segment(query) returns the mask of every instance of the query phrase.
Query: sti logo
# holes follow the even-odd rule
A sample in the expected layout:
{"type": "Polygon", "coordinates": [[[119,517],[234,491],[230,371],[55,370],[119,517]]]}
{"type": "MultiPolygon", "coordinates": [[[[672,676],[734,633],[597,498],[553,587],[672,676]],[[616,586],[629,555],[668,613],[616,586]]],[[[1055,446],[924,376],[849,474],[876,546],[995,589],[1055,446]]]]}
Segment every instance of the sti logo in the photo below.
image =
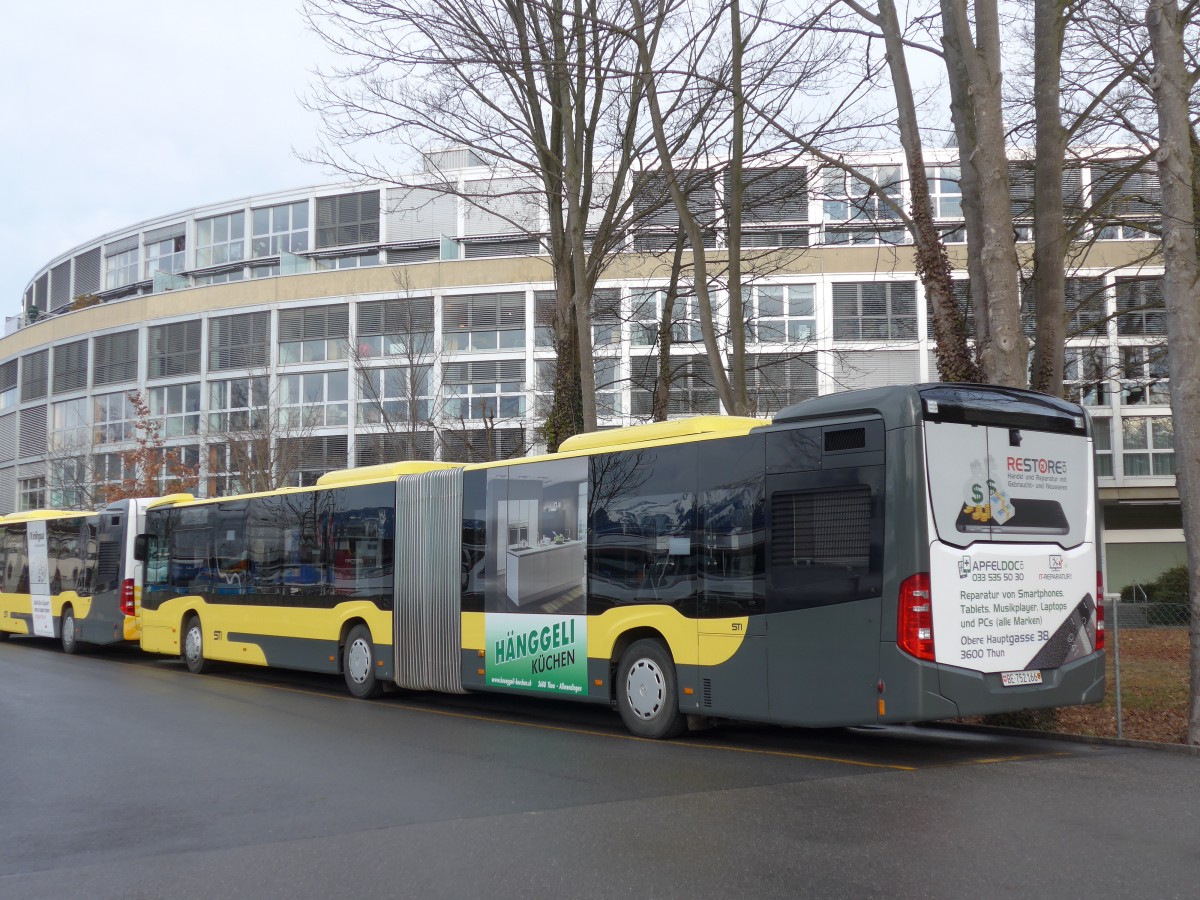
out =
{"type": "Polygon", "coordinates": [[[958,570],[960,579],[966,578],[970,576],[972,569],[972,558],[969,556],[963,556],[958,563],[958,570]]]}
{"type": "Polygon", "coordinates": [[[1049,567],[1052,572],[1062,571],[1064,564],[1063,556],[1053,554],[1049,556],[1049,567]]]}

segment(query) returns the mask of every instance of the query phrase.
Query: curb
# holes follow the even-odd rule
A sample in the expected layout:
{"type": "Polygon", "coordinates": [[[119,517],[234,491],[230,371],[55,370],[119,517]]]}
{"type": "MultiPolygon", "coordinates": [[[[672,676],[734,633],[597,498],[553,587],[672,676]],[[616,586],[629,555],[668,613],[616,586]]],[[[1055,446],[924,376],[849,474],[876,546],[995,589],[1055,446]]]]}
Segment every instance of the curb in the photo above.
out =
{"type": "Polygon", "coordinates": [[[1200,745],[1180,744],[1120,738],[1014,728],[977,724],[971,724],[939,721],[926,723],[929,727],[935,727],[1018,737],[1032,738],[1098,745],[1162,751],[1200,757],[1200,745]]]}

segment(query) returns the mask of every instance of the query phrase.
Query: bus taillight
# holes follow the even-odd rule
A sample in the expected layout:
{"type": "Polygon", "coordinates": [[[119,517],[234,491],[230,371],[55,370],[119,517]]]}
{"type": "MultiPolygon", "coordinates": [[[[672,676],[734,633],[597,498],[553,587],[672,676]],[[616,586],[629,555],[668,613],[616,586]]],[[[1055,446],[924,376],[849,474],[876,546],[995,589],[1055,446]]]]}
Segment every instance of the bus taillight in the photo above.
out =
{"type": "Polygon", "coordinates": [[[134,579],[126,579],[122,582],[120,596],[120,608],[123,615],[130,616],[135,615],[135,602],[134,579]]]}
{"type": "Polygon", "coordinates": [[[934,647],[930,581],[929,573],[918,573],[907,578],[900,587],[899,596],[897,642],[902,650],[918,659],[934,661],[934,647]]]}
{"type": "Polygon", "coordinates": [[[1096,613],[1095,651],[1097,651],[1105,649],[1105,628],[1104,605],[1104,594],[1103,573],[1098,571],[1097,576],[1096,613]]]}

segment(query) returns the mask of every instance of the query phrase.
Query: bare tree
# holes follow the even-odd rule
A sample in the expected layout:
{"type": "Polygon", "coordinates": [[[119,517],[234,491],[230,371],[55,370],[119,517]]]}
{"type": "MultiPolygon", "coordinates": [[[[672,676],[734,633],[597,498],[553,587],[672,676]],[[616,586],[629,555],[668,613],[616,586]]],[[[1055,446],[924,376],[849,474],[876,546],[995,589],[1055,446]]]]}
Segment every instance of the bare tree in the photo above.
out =
{"type": "Polygon", "coordinates": [[[346,66],[322,74],[312,104],[324,116],[327,142],[317,158],[343,172],[397,182],[390,163],[355,150],[363,142],[381,138],[418,151],[438,144],[470,147],[491,166],[493,175],[511,175],[518,185],[495,196],[467,189],[452,177],[424,179],[425,188],[444,190],[509,219],[516,231],[530,231],[530,223],[508,213],[514,192],[536,201],[546,218],[545,231],[533,229],[544,240],[556,281],[555,337],[557,365],[554,399],[544,430],[550,449],[571,434],[596,427],[588,307],[595,283],[613,254],[623,247],[639,176],[633,165],[643,140],[637,125],[643,107],[636,59],[620,32],[598,26],[601,21],[622,21],[625,5],[611,0],[522,0],[501,4],[472,0],[386,3],[375,0],[306,0],[308,22],[346,61],[346,66]]]}
{"type": "Polygon", "coordinates": [[[1185,62],[1185,29],[1189,23],[1174,0],[1151,0],[1146,13],[1146,23],[1153,49],[1154,68],[1150,83],[1158,111],[1159,133],[1159,169],[1163,195],[1163,219],[1164,291],[1171,342],[1170,359],[1170,389],[1174,427],[1175,452],[1183,462],[1176,476],[1182,511],[1190,573],[1191,643],[1191,664],[1188,742],[1200,746],[1200,624],[1200,519],[1200,405],[1200,252],[1197,248],[1195,135],[1191,113],[1191,96],[1196,76],[1185,62]]]}

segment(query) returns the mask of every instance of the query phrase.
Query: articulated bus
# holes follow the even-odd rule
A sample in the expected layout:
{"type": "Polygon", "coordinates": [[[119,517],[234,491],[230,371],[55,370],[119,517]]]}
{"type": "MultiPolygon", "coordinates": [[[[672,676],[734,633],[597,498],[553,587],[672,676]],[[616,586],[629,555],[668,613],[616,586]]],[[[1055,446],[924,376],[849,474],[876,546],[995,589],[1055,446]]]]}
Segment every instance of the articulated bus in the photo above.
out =
{"type": "MultiPolygon", "coordinates": [[[[96,513],[42,510],[17,513],[1,518],[3,569],[0,573],[0,641],[18,633],[59,639],[65,653],[77,653],[88,646],[138,642],[135,587],[134,539],[144,527],[147,498],[115,501],[96,513]]],[[[175,499],[191,499],[191,495],[182,494],[175,499]]]]}
{"type": "Polygon", "coordinates": [[[180,656],[197,673],[215,659],[342,674],[354,696],[373,697],[386,685],[415,690],[521,692],[613,705],[631,732],[649,738],[678,736],[692,720],[741,719],[804,726],[887,724],[1100,701],[1105,688],[1091,420],[1077,405],[1026,391],[975,385],[927,384],[834,394],[796,404],[770,420],[707,417],[579,435],[547,456],[468,466],[408,463],[331,473],[310,488],[208,500],[167,499],[150,503],[136,555],[145,562],[140,614],[143,649],[180,656]]]}

